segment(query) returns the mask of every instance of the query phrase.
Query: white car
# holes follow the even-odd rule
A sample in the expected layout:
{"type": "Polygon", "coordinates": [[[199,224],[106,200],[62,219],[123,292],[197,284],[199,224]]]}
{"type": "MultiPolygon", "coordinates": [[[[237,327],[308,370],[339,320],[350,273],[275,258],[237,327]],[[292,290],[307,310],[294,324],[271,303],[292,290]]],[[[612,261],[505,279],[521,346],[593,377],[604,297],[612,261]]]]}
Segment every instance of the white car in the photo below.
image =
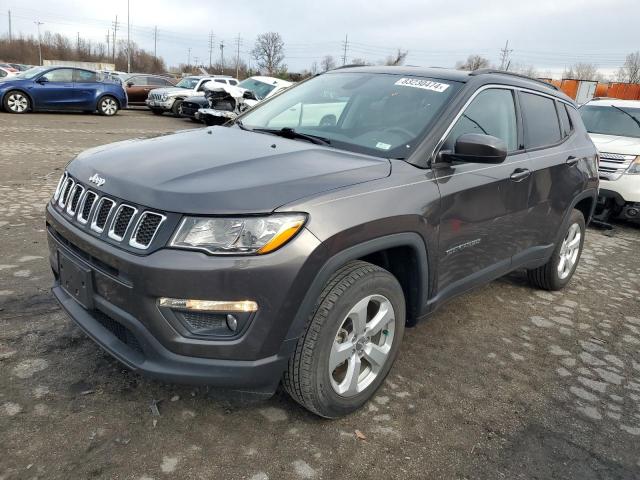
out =
{"type": "Polygon", "coordinates": [[[4,67],[0,67],[0,79],[8,79],[8,78],[16,76],[20,72],[14,69],[9,69],[4,67]]]}
{"type": "Polygon", "coordinates": [[[185,98],[193,96],[204,96],[204,85],[212,81],[221,84],[235,86],[239,83],[235,78],[219,75],[221,76],[189,76],[184,78],[174,87],[160,88],[151,90],[145,103],[152,112],[159,115],[165,112],[171,112],[176,116],[180,116],[180,106],[185,98]]]}
{"type": "Polygon", "coordinates": [[[597,215],[600,219],[605,220],[610,216],[631,220],[640,221],[640,101],[599,98],[586,103],[579,109],[586,127],[600,155],[599,173],[600,181],[600,195],[597,215]]]}

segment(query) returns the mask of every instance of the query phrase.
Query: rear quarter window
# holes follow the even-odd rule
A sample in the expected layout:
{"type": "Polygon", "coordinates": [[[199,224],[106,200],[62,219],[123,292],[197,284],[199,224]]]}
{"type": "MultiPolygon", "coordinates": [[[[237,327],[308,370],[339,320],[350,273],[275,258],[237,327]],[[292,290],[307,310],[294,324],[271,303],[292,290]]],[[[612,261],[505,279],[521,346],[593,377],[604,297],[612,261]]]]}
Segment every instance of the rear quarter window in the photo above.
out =
{"type": "Polygon", "coordinates": [[[569,114],[567,105],[561,102],[557,102],[558,112],[560,119],[563,137],[566,137],[570,135],[573,129],[573,125],[569,114]]]}
{"type": "Polygon", "coordinates": [[[522,92],[520,98],[520,102],[524,117],[525,135],[525,142],[526,148],[533,149],[552,145],[558,143],[561,139],[561,131],[558,116],[553,99],[539,95],[522,92]]]}

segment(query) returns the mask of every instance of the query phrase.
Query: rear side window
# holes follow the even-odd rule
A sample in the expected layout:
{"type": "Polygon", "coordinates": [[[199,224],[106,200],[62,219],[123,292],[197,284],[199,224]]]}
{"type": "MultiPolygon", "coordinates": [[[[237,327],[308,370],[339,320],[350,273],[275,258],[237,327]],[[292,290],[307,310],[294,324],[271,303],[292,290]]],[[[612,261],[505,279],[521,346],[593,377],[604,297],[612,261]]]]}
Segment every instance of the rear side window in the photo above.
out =
{"type": "Polygon", "coordinates": [[[520,97],[525,123],[525,142],[527,148],[537,148],[552,145],[557,143],[561,140],[560,131],[561,133],[558,117],[553,99],[534,94],[525,93],[523,92],[520,97]]]}
{"type": "Polygon", "coordinates": [[[557,101],[558,110],[563,137],[566,137],[570,135],[573,128],[569,114],[567,109],[568,107],[563,103],[557,101]]]}
{"type": "Polygon", "coordinates": [[[97,74],[94,72],[83,70],[73,70],[73,81],[80,83],[92,83],[97,82],[97,74]]]}
{"type": "Polygon", "coordinates": [[[150,77],[146,77],[147,83],[147,85],[156,86],[165,86],[170,85],[170,83],[164,79],[159,77],[148,76],[150,77]]]}
{"type": "Polygon", "coordinates": [[[226,80],[222,79],[215,79],[215,82],[219,83],[223,83],[226,84],[227,82],[226,80]]]}
{"type": "Polygon", "coordinates": [[[445,143],[445,148],[453,149],[456,141],[461,135],[470,133],[490,135],[504,140],[509,152],[517,150],[517,125],[515,105],[512,91],[505,89],[489,89],[479,93],[462,114],[449,134],[445,143]]]}

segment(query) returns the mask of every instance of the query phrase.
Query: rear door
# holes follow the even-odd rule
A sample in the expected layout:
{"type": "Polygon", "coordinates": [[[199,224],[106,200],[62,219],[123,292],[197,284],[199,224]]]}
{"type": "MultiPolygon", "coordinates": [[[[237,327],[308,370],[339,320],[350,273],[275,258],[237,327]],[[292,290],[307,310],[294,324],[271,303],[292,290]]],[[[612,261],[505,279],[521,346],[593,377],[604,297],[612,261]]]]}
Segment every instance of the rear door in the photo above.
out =
{"type": "Polygon", "coordinates": [[[577,138],[569,112],[572,107],[549,96],[527,91],[520,91],[519,96],[523,114],[525,133],[525,145],[531,161],[532,177],[529,205],[530,213],[528,220],[524,226],[527,230],[531,247],[552,245],[567,210],[573,198],[581,191],[584,178],[577,166],[581,157],[585,155],[584,149],[580,149],[580,140],[577,138]]]}
{"type": "Polygon", "coordinates": [[[97,106],[97,92],[99,85],[96,72],[78,69],[73,69],[73,77],[75,97],[75,107],[85,110],[95,110],[97,106]]]}
{"type": "Polygon", "coordinates": [[[61,68],[48,71],[39,78],[33,90],[36,108],[41,109],[62,109],[73,108],[76,101],[73,80],[73,69],[65,68],[61,68]]]}
{"type": "Polygon", "coordinates": [[[522,129],[514,90],[506,87],[491,86],[480,90],[460,113],[447,134],[441,149],[453,150],[457,138],[466,133],[489,134],[505,141],[509,154],[502,164],[486,164],[454,161],[447,165],[436,168],[435,173],[441,196],[439,248],[438,290],[445,296],[456,293],[506,273],[510,268],[512,256],[522,248],[521,226],[528,206],[530,174],[528,157],[522,146],[522,129]]]}

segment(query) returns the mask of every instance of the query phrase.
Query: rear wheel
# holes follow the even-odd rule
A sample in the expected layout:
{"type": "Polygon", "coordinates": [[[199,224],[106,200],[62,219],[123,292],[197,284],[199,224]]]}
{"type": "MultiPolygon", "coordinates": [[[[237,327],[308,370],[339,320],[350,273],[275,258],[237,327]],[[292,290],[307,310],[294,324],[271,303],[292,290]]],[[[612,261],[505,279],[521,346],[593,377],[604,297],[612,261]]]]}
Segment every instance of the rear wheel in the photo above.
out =
{"type": "Polygon", "coordinates": [[[106,116],[112,116],[116,114],[119,110],[119,106],[117,101],[114,97],[108,96],[104,96],[99,100],[98,105],[98,111],[101,115],[106,116]]]}
{"type": "Polygon", "coordinates": [[[361,261],[355,261],[347,264],[332,276],[320,295],[306,331],[299,340],[283,378],[283,385],[293,399],[309,410],[323,417],[334,418],[349,414],[364,405],[375,393],[386,377],[396,357],[403,336],[405,323],[405,300],[401,286],[393,275],[380,267],[361,261]]]}
{"type": "Polygon", "coordinates": [[[568,224],[564,231],[563,240],[556,247],[549,261],[544,265],[535,269],[527,271],[529,281],[532,285],[542,289],[551,290],[559,290],[565,287],[571,279],[577,267],[583,247],[585,234],[585,220],[583,214],[578,210],[574,209],[571,213],[568,224]]]}
{"type": "Polygon", "coordinates": [[[15,91],[10,91],[5,95],[3,103],[4,107],[7,112],[17,114],[21,114],[27,112],[31,107],[31,103],[29,97],[21,91],[13,90],[15,91]]]}

